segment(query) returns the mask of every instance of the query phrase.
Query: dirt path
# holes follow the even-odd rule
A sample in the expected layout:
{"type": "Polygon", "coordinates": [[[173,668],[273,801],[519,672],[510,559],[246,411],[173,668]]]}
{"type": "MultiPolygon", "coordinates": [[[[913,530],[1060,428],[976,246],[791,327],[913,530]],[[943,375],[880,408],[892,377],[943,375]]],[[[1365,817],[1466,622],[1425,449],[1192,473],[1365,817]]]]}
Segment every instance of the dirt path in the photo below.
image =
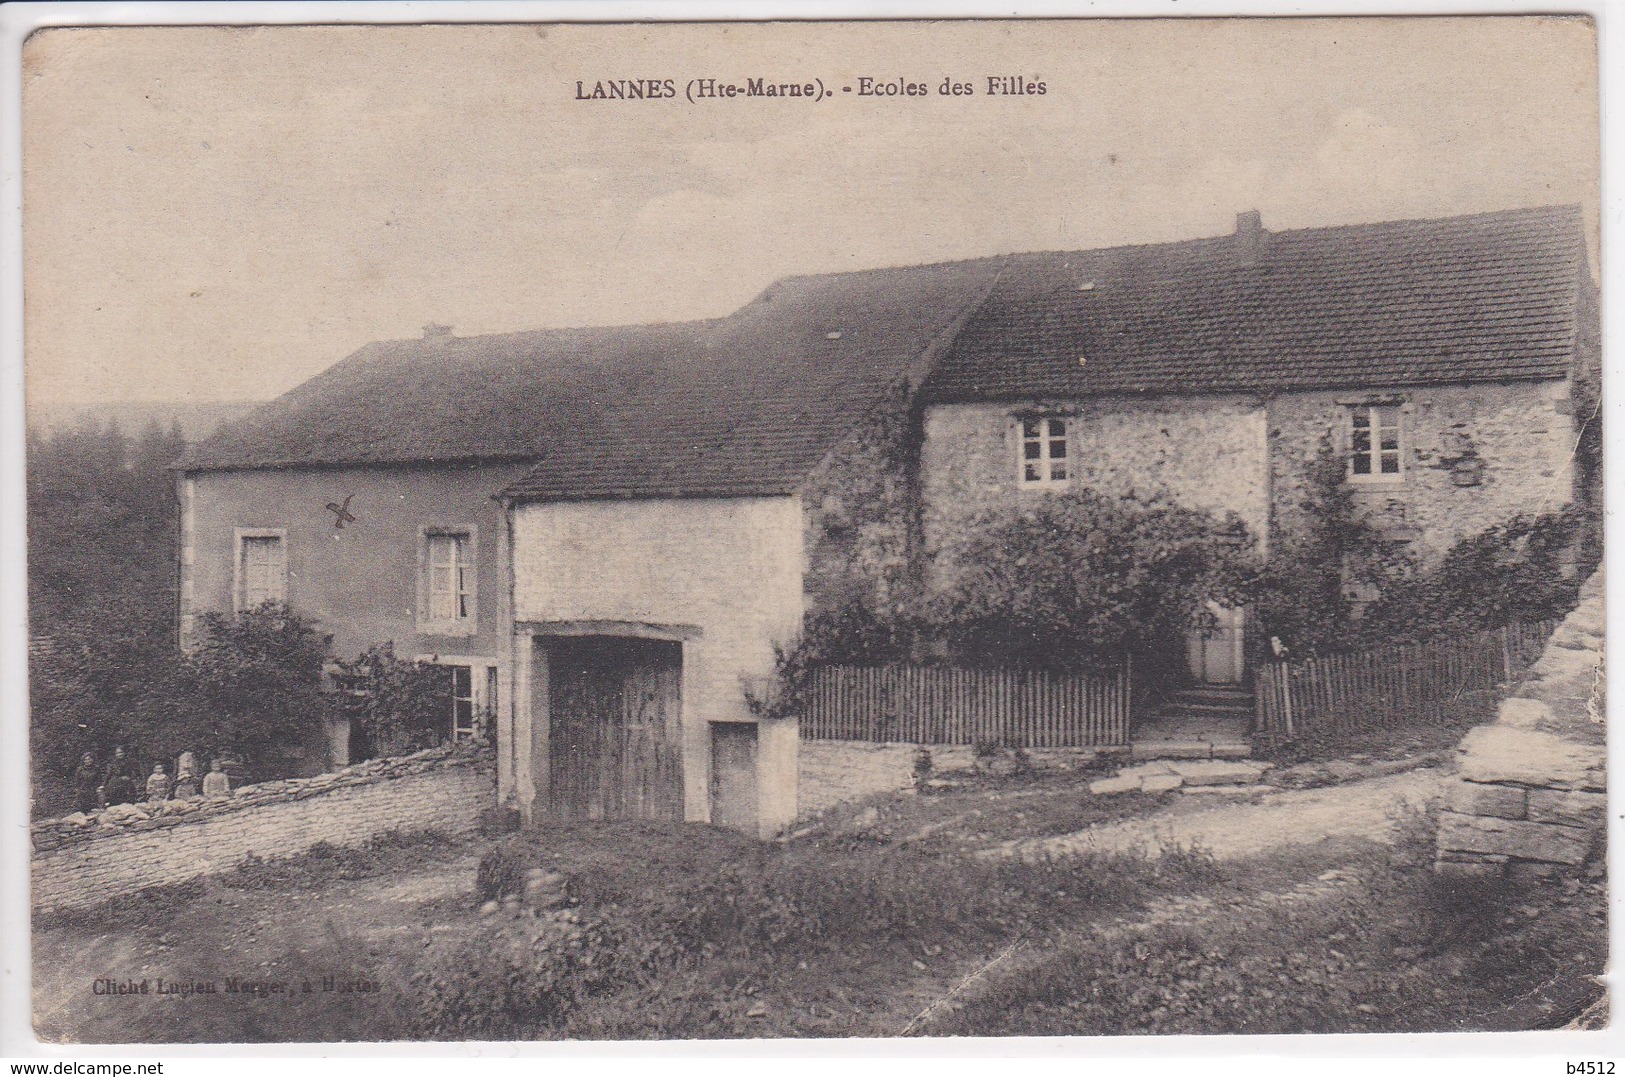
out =
{"type": "Polygon", "coordinates": [[[1167,811],[1048,838],[1005,843],[999,850],[1024,855],[1092,851],[1128,851],[1141,847],[1154,856],[1162,846],[1201,846],[1222,860],[1259,854],[1285,845],[1312,844],[1333,837],[1355,837],[1387,842],[1393,828],[1394,814],[1404,803],[1423,807],[1437,792],[1445,771],[1429,767],[1385,777],[1308,790],[1283,790],[1261,795],[1255,803],[1216,803],[1224,794],[1183,795],[1167,811]]]}
{"type": "MultiPolygon", "coordinates": [[[[160,1038],[182,1008],[195,1011],[207,1002],[225,1010],[217,998],[110,997],[97,992],[96,981],[219,980],[229,976],[296,983],[307,977],[358,975],[369,954],[430,930],[431,910],[447,902],[471,904],[477,857],[429,861],[386,876],[340,881],[318,893],[284,888],[235,889],[211,880],[203,897],[184,899],[169,916],[162,912],[142,923],[82,924],[47,927],[34,933],[33,986],[36,1031],[42,1040],[113,1041],[160,1038]]],[[[223,1018],[222,1033],[238,1030],[242,1023],[223,1018]]]]}

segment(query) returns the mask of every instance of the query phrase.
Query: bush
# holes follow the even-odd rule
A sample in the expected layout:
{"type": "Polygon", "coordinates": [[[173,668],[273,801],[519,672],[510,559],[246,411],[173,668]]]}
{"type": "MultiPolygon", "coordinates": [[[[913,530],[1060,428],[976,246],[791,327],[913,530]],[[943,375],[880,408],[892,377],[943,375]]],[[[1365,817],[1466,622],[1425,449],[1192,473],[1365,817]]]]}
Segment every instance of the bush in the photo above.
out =
{"type": "Polygon", "coordinates": [[[527,867],[524,857],[511,846],[503,845],[490,850],[480,860],[476,875],[476,899],[481,902],[500,899],[511,894],[516,895],[523,891],[527,867]]]}
{"type": "Polygon", "coordinates": [[[321,740],[325,723],[338,715],[333,695],[322,690],[322,675],[330,638],[318,632],[314,621],[280,603],[269,602],[234,615],[207,613],[200,615],[201,640],[184,659],[183,681],[187,694],[182,711],[192,720],[192,744],[212,755],[224,752],[242,753],[260,777],[289,773],[297,748],[321,740]]]}
{"type": "Polygon", "coordinates": [[[1574,561],[1585,524],[1579,511],[1571,509],[1556,514],[1521,515],[1453,545],[1435,567],[1393,586],[1362,615],[1361,629],[1366,638],[1415,639],[1468,633],[1515,623],[1531,623],[1564,616],[1576,606],[1583,579],[1574,561]]]}
{"type": "Polygon", "coordinates": [[[964,546],[953,553],[958,572],[950,586],[931,603],[931,624],[945,635],[956,663],[1067,669],[1088,668],[1126,653],[1158,652],[1191,629],[1209,627],[1208,600],[1234,605],[1244,600],[1259,569],[1246,525],[1233,514],[1221,520],[1158,498],[1107,497],[1086,489],[1045,498],[1037,505],[992,510],[978,517],[964,546]]]}
{"type": "MultiPolygon", "coordinates": [[[[971,860],[935,855],[920,842],[904,848],[845,848],[834,842],[765,847],[693,827],[670,863],[646,864],[625,844],[602,864],[581,864],[567,882],[576,909],[533,915],[503,913],[481,921],[469,937],[432,946],[413,985],[422,998],[419,1035],[504,1038],[575,1034],[621,1015],[617,1029],[648,1028],[641,1015],[628,1015],[618,993],[640,1000],[664,985],[682,984],[681,1012],[717,1015],[741,985],[732,979],[741,968],[759,970],[806,958],[902,946],[955,952],[1089,918],[1105,908],[1141,900],[1149,889],[1177,890],[1217,877],[1212,858],[1200,850],[1169,850],[1158,858],[1118,854],[1089,854],[1028,861],[1015,858],[971,860]],[[587,1001],[615,994],[615,1002],[581,1017],[587,1001]]],[[[479,892],[486,900],[522,891],[526,869],[540,863],[545,846],[525,835],[511,839],[481,862],[479,892]]],[[[707,1034],[726,1030],[712,1023],[703,1026],[707,1034]]]]}
{"type": "Polygon", "coordinates": [[[1387,643],[1414,641],[1560,617],[1577,605],[1579,588],[1587,572],[1587,537],[1596,525],[1581,507],[1543,515],[1522,515],[1458,542],[1431,566],[1420,564],[1403,543],[1387,539],[1357,511],[1344,474],[1344,459],[1325,442],[1310,469],[1305,495],[1278,539],[1268,565],[1253,587],[1252,598],[1261,627],[1260,646],[1275,636],[1294,657],[1363,649],[1387,643]],[[1356,601],[1356,596],[1372,596],[1369,602],[1356,601]]]}
{"type": "Polygon", "coordinates": [[[396,658],[392,641],[371,647],[354,660],[337,659],[335,678],[344,688],[344,710],[354,723],[369,754],[387,755],[399,754],[439,744],[446,736],[447,715],[452,713],[453,691],[450,667],[396,658]]]}
{"type": "Polygon", "coordinates": [[[412,979],[413,992],[420,1000],[416,1019],[417,1033],[424,1038],[518,1039],[538,1036],[557,1029],[586,999],[618,990],[641,979],[661,961],[629,944],[625,928],[606,917],[583,917],[566,910],[537,917],[503,917],[486,922],[470,936],[431,944],[412,979]]]}

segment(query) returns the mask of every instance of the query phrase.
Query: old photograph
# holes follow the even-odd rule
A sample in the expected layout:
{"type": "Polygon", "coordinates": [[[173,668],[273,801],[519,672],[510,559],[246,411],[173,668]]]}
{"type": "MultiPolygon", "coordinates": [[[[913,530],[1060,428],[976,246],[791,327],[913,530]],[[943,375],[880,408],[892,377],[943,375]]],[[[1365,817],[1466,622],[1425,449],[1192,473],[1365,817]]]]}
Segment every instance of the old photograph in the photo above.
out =
{"type": "Polygon", "coordinates": [[[1608,1027],[1598,32],[1589,16],[1463,16],[47,27],[22,47],[22,144],[31,1012],[42,1044],[265,1044],[1515,1032],[1608,1027]]]}

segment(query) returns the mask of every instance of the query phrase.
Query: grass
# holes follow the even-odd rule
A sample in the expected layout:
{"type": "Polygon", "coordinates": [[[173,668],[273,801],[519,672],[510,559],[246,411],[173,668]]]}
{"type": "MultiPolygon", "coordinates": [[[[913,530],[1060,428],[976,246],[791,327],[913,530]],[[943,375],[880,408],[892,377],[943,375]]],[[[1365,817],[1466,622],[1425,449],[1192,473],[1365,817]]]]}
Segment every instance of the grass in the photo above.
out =
{"type": "Polygon", "coordinates": [[[1298,1033],[1487,1031],[1561,1027],[1600,993],[1591,976],[1603,972],[1607,958],[1601,887],[1570,882],[1465,885],[1440,879],[1430,871],[1431,830],[1415,825],[1395,852],[1368,850],[1347,867],[1354,880],[1294,903],[1237,904],[1193,923],[1134,927],[1111,935],[1086,934],[1019,969],[991,979],[957,1011],[921,1031],[934,1035],[1278,1034],[1298,1033]]]}
{"type": "Polygon", "coordinates": [[[625,842],[603,840],[623,828],[591,825],[517,837],[493,850],[486,862],[563,865],[574,906],[563,916],[499,916],[472,936],[450,941],[428,957],[414,983],[426,1003],[419,1028],[425,1034],[486,1038],[707,1037],[782,1035],[872,1035],[898,1031],[906,1017],[897,1011],[899,992],[935,967],[944,975],[1015,938],[1042,938],[1058,929],[1138,906],[1156,895],[1189,891],[1216,877],[1214,864],[1201,850],[1165,850],[1159,858],[1133,854],[1081,854],[1040,859],[965,858],[944,837],[898,842],[852,841],[845,832],[809,837],[785,846],[761,845],[705,827],[638,827],[625,842]]]}
{"type": "Polygon", "coordinates": [[[1431,825],[1421,814],[1406,818],[1397,848],[1344,838],[1219,864],[1199,849],[1022,859],[973,855],[999,840],[1148,809],[1154,798],[1084,798],[1060,779],[1024,788],[992,783],[937,797],[899,797],[832,814],[826,825],[788,843],[764,845],[731,832],[687,824],[583,823],[485,841],[479,897],[466,891],[475,874],[468,843],[435,835],[394,835],[363,850],[322,849],[104,909],[102,921],[57,923],[42,935],[60,963],[135,970],[139,961],[176,978],[256,974],[290,981],[364,978],[382,985],[379,995],[346,999],[297,992],[273,1005],[239,996],[204,1004],[90,1007],[58,1023],[90,1042],[839,1036],[1394,1031],[1549,1027],[1590,1002],[1606,958],[1600,884],[1556,883],[1479,890],[1444,884],[1431,873],[1431,825]],[[514,894],[536,866],[564,875],[563,907],[476,912],[483,897],[514,894]],[[464,875],[447,885],[426,867],[460,858],[464,875]],[[386,899],[386,892],[427,882],[421,892],[386,899]]]}
{"type": "Polygon", "coordinates": [[[209,900],[222,891],[315,889],[341,881],[383,876],[414,862],[450,859],[467,851],[467,841],[437,830],[387,831],[358,846],[338,846],[325,841],[315,843],[304,854],[265,860],[251,853],[236,868],[221,874],[142,888],[97,905],[33,915],[34,930],[87,927],[103,929],[159,923],[180,914],[188,903],[209,900]]]}
{"type": "Polygon", "coordinates": [[[1413,720],[1386,725],[1336,731],[1306,731],[1293,741],[1259,753],[1259,757],[1284,765],[1348,758],[1352,752],[1373,759],[1395,759],[1430,751],[1453,750],[1470,729],[1493,719],[1504,693],[1497,689],[1463,692],[1446,707],[1443,721],[1413,720]]]}

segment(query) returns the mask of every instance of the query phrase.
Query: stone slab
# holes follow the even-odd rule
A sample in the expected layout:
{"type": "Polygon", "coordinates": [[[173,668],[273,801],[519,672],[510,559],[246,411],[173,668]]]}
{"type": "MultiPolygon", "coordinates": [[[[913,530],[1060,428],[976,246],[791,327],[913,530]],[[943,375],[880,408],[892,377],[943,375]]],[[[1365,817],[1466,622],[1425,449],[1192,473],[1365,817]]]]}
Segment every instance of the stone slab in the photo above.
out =
{"type": "Polygon", "coordinates": [[[1184,783],[1183,779],[1177,775],[1171,774],[1163,774],[1159,775],[1148,775],[1140,778],[1140,790],[1147,793],[1159,793],[1170,792],[1181,787],[1184,783]]]}
{"type": "Polygon", "coordinates": [[[1461,743],[1462,756],[1459,773],[1465,781],[1484,783],[1513,783],[1532,786],[1549,786],[1562,783],[1574,788],[1589,788],[1606,766],[1602,746],[1581,744],[1553,734],[1499,723],[1472,729],[1461,743]]]}
{"type": "Polygon", "coordinates": [[[1464,781],[1453,781],[1445,790],[1445,806],[1451,810],[1465,815],[1489,816],[1510,819],[1522,819],[1526,817],[1528,792],[1524,787],[1493,784],[1482,784],[1464,781]]]}
{"type": "Polygon", "coordinates": [[[1114,777],[1094,781],[1090,783],[1089,788],[1090,793],[1096,795],[1106,795],[1122,793],[1140,790],[1140,779],[1135,777],[1114,777]]]}
{"type": "Polygon", "coordinates": [[[1183,794],[1206,795],[1228,795],[1242,797],[1258,794],[1280,792],[1279,787],[1266,784],[1252,784],[1250,785],[1214,785],[1198,786],[1184,785],[1181,790],[1183,794]]]}
{"type": "Polygon", "coordinates": [[[1144,778],[1150,776],[1164,776],[1172,774],[1169,763],[1163,761],[1155,761],[1120,769],[1117,776],[1124,777],[1144,778]]]}
{"type": "Polygon", "coordinates": [[[1522,729],[1539,730],[1548,725],[1553,717],[1549,704],[1536,699],[1515,697],[1503,700],[1499,706],[1497,716],[1498,723],[1522,729]]]}
{"type": "Polygon", "coordinates": [[[1239,785],[1256,783],[1266,767],[1258,764],[1219,760],[1170,763],[1171,772],[1185,780],[1185,784],[1193,786],[1218,785],[1239,785]]]}
{"type": "Polygon", "coordinates": [[[1602,828],[1606,819],[1606,795],[1599,792],[1567,791],[1537,789],[1529,791],[1527,818],[1532,821],[1547,822],[1587,828],[1602,828]]]}
{"type": "Polygon", "coordinates": [[[1131,749],[1131,757],[1136,760],[1177,759],[1205,760],[1211,758],[1213,751],[1212,746],[1206,742],[1162,741],[1135,741],[1131,749]]]}
{"type": "Polygon", "coordinates": [[[1466,815],[1451,810],[1439,813],[1438,844],[1441,853],[1455,851],[1505,855],[1512,858],[1578,865],[1584,861],[1592,844],[1592,833],[1584,829],[1553,824],[1466,815]]]}

